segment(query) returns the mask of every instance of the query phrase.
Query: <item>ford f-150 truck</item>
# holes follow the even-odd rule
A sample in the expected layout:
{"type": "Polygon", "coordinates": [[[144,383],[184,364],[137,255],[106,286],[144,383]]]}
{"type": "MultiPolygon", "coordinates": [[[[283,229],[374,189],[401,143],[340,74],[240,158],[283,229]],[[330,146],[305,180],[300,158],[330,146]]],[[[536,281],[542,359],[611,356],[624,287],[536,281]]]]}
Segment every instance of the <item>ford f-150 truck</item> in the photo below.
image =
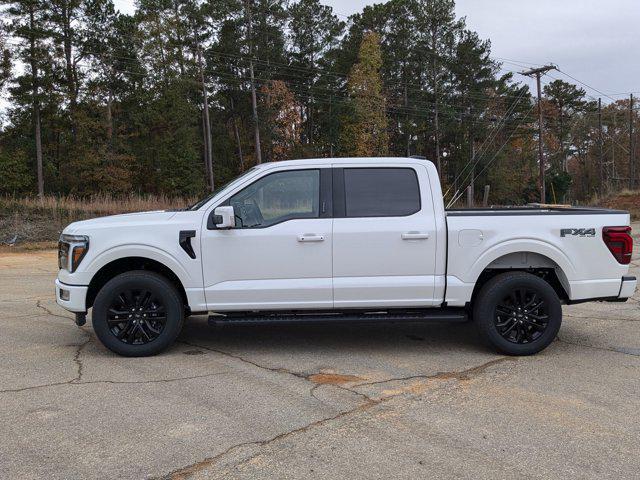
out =
{"type": "Polygon", "coordinates": [[[187,315],[209,313],[215,322],[414,321],[460,321],[470,318],[476,323],[481,337],[505,354],[526,355],[541,351],[553,341],[562,323],[562,304],[589,301],[625,301],[636,289],[636,278],[627,275],[633,247],[627,211],[579,208],[521,208],[445,210],[438,174],[432,162],[411,158],[345,158],[284,161],[256,166],[204,200],[184,210],[118,215],[73,223],[63,230],[59,244],[59,273],[56,282],[57,304],[76,314],[76,323],[82,325],[90,308],[95,335],[111,350],[125,356],[155,355],[176,341],[187,315]]]}

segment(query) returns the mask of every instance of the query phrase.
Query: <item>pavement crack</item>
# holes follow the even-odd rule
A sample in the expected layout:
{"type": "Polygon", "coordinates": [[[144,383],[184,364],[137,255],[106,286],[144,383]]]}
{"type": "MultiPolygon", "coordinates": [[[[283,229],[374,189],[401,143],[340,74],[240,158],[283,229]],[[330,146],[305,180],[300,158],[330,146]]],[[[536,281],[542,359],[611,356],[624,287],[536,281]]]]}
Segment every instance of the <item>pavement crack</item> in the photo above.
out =
{"type": "Polygon", "coordinates": [[[431,380],[447,380],[451,379],[461,381],[467,381],[480,374],[489,368],[507,361],[517,361],[516,357],[503,357],[494,359],[477,366],[464,370],[458,371],[440,372],[433,374],[420,374],[401,377],[396,377],[384,380],[360,383],[353,387],[356,388],[367,386],[379,385],[387,383],[397,382],[401,382],[418,379],[431,380]]]}
{"type": "MultiPolygon", "coordinates": [[[[365,411],[375,406],[403,395],[402,393],[374,399],[363,394],[346,387],[329,384],[317,384],[311,390],[311,396],[317,399],[314,393],[317,388],[327,385],[338,387],[364,396],[365,401],[351,409],[345,410],[335,415],[312,422],[304,426],[281,433],[264,440],[249,441],[236,444],[231,446],[222,452],[216,455],[173,471],[162,477],[156,477],[163,480],[185,480],[216,464],[224,457],[242,448],[254,446],[260,448],[293,435],[306,432],[312,429],[340,419],[355,413],[365,411]]],[[[390,379],[385,381],[361,383],[355,386],[371,385],[417,378],[438,379],[449,379],[468,380],[480,374],[492,366],[508,361],[517,361],[512,357],[502,357],[462,371],[443,372],[432,375],[420,375],[390,379]]],[[[251,460],[255,456],[245,459],[243,463],[251,460]]]]}
{"type": "MultiPolygon", "coordinates": [[[[297,378],[306,380],[312,382],[310,378],[313,374],[306,375],[281,367],[269,367],[258,363],[241,356],[221,350],[198,344],[182,340],[178,342],[197,348],[201,348],[216,353],[236,359],[253,366],[262,369],[272,372],[291,375],[297,378]]],[[[321,401],[315,394],[316,389],[321,386],[332,386],[359,396],[368,401],[372,399],[367,395],[342,385],[332,384],[315,384],[309,392],[311,396],[317,400],[321,401]]]]}
{"type": "Polygon", "coordinates": [[[57,314],[53,312],[48,308],[43,305],[42,304],[40,299],[39,298],[36,302],[36,307],[41,309],[45,311],[48,315],[66,319],[67,320],[71,319],[72,321],[73,319],[74,318],[64,315],[57,314]]]}
{"type": "Polygon", "coordinates": [[[300,427],[280,433],[267,439],[261,440],[243,442],[231,446],[222,452],[216,455],[173,471],[164,476],[155,478],[166,480],[185,480],[215,464],[224,457],[236,451],[245,447],[263,447],[296,434],[303,433],[315,428],[345,417],[357,412],[361,412],[390,399],[389,397],[384,399],[369,400],[353,408],[346,410],[334,415],[320,419],[300,427]]]}
{"type": "Polygon", "coordinates": [[[323,387],[332,387],[340,389],[356,395],[362,398],[366,401],[373,401],[373,398],[361,392],[359,392],[348,387],[342,385],[330,384],[314,384],[310,390],[309,393],[313,398],[321,402],[324,402],[320,398],[316,396],[315,392],[318,388],[323,387]]]}
{"type": "Polygon", "coordinates": [[[593,316],[590,315],[588,316],[569,314],[564,313],[563,316],[565,317],[581,319],[588,320],[598,320],[609,321],[632,322],[636,322],[640,321],[640,320],[636,319],[628,318],[622,317],[624,318],[617,317],[617,318],[593,316]]]}
{"type": "Polygon", "coordinates": [[[589,344],[568,341],[561,338],[557,335],[556,340],[559,342],[566,344],[580,347],[593,349],[626,355],[640,357],[640,348],[608,347],[602,347],[589,344]]]}
{"type": "Polygon", "coordinates": [[[78,345],[78,347],[74,355],[73,360],[77,367],[77,376],[69,383],[76,383],[81,382],[84,370],[84,365],[81,356],[83,350],[91,341],[91,335],[85,331],[81,327],[81,329],[87,336],[86,340],[82,344],[78,345]]]}
{"type": "Polygon", "coordinates": [[[230,372],[226,371],[223,371],[221,372],[215,372],[207,374],[173,378],[149,380],[129,381],[104,380],[78,381],[74,378],[74,379],[62,382],[57,382],[32,386],[15,389],[10,389],[0,390],[0,393],[14,393],[51,387],[68,385],[73,386],[99,384],[127,385],[136,384],[141,385],[159,383],[168,383],[198,379],[227,374],[230,372]]]}
{"type": "Polygon", "coordinates": [[[200,348],[239,360],[245,363],[253,366],[262,369],[276,373],[282,373],[291,375],[298,378],[307,380],[307,375],[289,370],[282,367],[269,367],[250,360],[242,356],[221,350],[206,346],[182,340],[175,343],[182,343],[193,347],[200,348]]]}

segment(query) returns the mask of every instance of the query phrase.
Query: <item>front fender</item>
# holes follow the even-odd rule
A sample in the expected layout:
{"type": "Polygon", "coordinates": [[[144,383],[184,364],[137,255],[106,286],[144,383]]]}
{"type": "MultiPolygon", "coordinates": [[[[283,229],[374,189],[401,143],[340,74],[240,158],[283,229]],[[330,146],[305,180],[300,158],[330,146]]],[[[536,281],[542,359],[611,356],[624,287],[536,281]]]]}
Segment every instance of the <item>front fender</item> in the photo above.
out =
{"type": "Polygon", "coordinates": [[[179,279],[185,288],[198,287],[198,279],[193,277],[184,267],[179,260],[169,252],[153,246],[141,244],[127,244],[112,247],[103,251],[96,256],[90,259],[87,264],[81,264],[80,269],[72,274],[65,271],[61,270],[58,278],[63,282],[75,285],[89,285],[93,276],[103,267],[112,262],[123,258],[132,257],[139,257],[154,260],[164,265],[172,271],[179,279]]]}

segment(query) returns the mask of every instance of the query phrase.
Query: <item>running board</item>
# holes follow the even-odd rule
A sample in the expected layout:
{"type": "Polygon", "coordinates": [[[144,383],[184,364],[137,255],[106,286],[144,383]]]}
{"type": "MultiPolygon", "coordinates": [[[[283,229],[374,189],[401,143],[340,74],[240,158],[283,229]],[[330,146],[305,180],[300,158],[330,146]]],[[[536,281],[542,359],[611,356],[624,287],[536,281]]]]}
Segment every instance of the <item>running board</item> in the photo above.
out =
{"type": "Polygon", "coordinates": [[[428,323],[432,322],[459,323],[468,321],[467,314],[461,309],[454,309],[448,310],[434,309],[434,311],[423,311],[380,313],[381,312],[368,313],[304,314],[252,314],[240,315],[236,314],[226,315],[210,315],[207,320],[210,326],[233,325],[241,325],[286,324],[290,325],[319,324],[360,323],[390,322],[395,323],[428,323]]]}

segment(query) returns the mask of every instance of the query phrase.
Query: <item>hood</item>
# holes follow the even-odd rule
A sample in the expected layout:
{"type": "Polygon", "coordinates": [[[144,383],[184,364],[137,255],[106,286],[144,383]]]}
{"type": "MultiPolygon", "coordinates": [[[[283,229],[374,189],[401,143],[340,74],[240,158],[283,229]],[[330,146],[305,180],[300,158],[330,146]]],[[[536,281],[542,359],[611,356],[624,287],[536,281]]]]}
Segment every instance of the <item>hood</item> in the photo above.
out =
{"type": "Polygon", "coordinates": [[[63,233],[68,234],[82,234],[104,228],[113,228],[119,226],[146,226],[164,222],[172,218],[177,213],[174,211],[152,211],[148,212],[131,213],[101,217],[72,223],[65,228],[63,233]]]}

